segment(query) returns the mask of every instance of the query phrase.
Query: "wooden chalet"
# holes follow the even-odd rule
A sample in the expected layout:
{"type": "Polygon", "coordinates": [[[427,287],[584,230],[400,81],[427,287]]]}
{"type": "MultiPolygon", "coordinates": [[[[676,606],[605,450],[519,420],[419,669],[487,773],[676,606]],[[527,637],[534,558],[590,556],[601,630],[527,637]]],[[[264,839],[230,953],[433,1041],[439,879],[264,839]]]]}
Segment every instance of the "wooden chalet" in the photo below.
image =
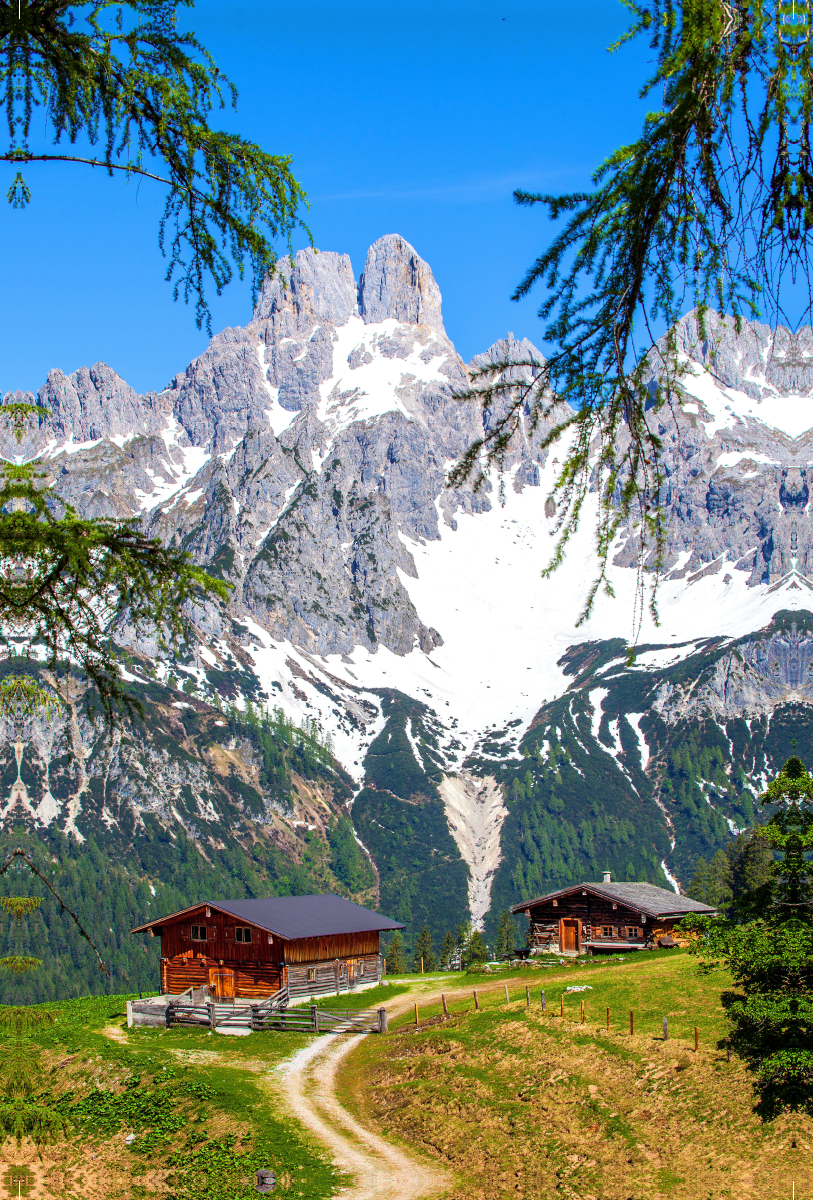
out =
{"type": "Polygon", "coordinates": [[[531,954],[551,952],[565,955],[638,949],[664,944],[673,946],[672,931],[676,923],[692,913],[715,915],[716,910],[702,903],[649,883],[612,883],[610,872],[605,872],[603,882],[574,885],[513,906],[511,912],[530,916],[531,954]]]}
{"type": "Polygon", "coordinates": [[[404,926],[336,895],[317,895],[202,902],[130,930],[161,938],[160,985],[162,994],[179,995],[190,988],[206,988],[213,998],[266,998],[282,988],[303,992],[337,991],[380,982],[385,968],[379,944],[381,931],[402,930],[404,926]]]}

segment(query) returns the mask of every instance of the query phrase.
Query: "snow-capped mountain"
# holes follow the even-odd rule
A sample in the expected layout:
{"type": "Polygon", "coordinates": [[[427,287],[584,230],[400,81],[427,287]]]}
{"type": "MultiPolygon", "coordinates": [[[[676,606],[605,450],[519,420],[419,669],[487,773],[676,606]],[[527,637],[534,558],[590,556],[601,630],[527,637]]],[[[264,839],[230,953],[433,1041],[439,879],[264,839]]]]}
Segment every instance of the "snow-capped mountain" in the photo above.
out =
{"type": "MultiPolygon", "coordinates": [[[[444,487],[448,467],[483,429],[483,412],[453,396],[467,386],[468,372],[444,331],[439,290],[428,266],[402,238],[391,234],[372,245],[358,283],[346,255],[302,250],[267,281],[248,325],[217,334],[206,351],[161,392],[138,396],[103,363],[67,376],[54,369],[37,398],[51,414],[27,440],[25,453],[45,456],[57,493],[86,515],[141,518],[150,532],[180,544],[235,585],[232,603],[195,614],[201,642],[189,662],[155,662],[153,645],[133,646],[133,687],[181,686],[167,702],[204,709],[214,696],[278,707],[293,721],[316,721],[357,788],[347,810],[376,867],[381,905],[416,922],[428,913],[441,868],[456,899],[443,922],[468,912],[480,921],[496,904],[611,862],[624,874],[686,882],[692,861],[753,819],[754,782],[785,746],[769,734],[774,715],[808,704],[813,685],[807,663],[813,571],[813,524],[809,516],[813,407],[813,336],[711,318],[702,332],[692,315],[679,328],[679,347],[687,365],[681,407],[661,414],[670,513],[668,571],[660,593],[660,628],[645,614],[634,666],[626,664],[627,643],[635,633],[636,578],[633,531],[620,537],[613,565],[614,598],[600,596],[590,620],[576,627],[595,568],[590,506],[563,567],[547,580],[540,576],[554,545],[557,450],[539,451],[544,428],[522,437],[507,458],[504,501],[494,478],[482,492],[444,487]],[[729,748],[713,779],[695,774],[697,818],[671,812],[669,756],[690,727],[700,755],[712,744],[729,748]]],[[[206,843],[226,817],[216,798],[180,801],[183,786],[200,793],[208,766],[202,751],[195,782],[180,769],[105,767],[120,809],[101,808],[91,786],[77,800],[43,800],[31,782],[29,810],[40,825],[115,827],[122,804],[133,816],[134,837],[146,812],[206,843]]],[[[542,354],[510,334],[479,357],[496,361],[542,354]]]]}

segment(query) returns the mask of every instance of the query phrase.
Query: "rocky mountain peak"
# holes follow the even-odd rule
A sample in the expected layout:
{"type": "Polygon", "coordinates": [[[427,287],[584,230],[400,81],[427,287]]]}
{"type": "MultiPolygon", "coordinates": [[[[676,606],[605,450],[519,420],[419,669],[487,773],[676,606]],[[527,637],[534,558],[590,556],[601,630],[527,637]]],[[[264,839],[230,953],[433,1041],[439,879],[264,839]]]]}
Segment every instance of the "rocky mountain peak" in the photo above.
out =
{"type": "Polygon", "coordinates": [[[430,267],[404,238],[396,234],[388,234],[376,241],[369,249],[359,287],[359,308],[365,324],[376,323],[392,318],[403,324],[426,325],[442,332],[441,295],[430,267]]]}
{"type": "Polygon", "coordinates": [[[678,348],[690,359],[706,368],[720,383],[760,402],[774,397],[805,396],[813,394],[813,330],[807,325],[793,332],[782,325],[774,329],[758,322],[742,321],[739,331],[734,318],[713,312],[705,313],[702,322],[696,309],[684,317],[678,325],[678,348]]]}
{"type": "Polygon", "coordinates": [[[274,274],[266,278],[254,311],[253,320],[273,320],[275,329],[289,321],[292,330],[308,324],[327,323],[340,327],[352,316],[358,316],[357,289],[349,255],[307,248],[296,252],[293,261],[287,256],[280,261],[274,274]]]}

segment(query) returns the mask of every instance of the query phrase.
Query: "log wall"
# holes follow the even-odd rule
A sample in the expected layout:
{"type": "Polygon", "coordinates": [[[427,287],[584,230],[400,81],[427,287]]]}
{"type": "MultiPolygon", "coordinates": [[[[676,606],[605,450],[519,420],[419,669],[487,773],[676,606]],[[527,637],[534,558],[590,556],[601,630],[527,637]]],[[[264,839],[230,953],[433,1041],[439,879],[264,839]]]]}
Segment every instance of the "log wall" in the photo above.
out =
{"type": "Polygon", "coordinates": [[[284,957],[287,964],[321,962],[338,958],[352,958],[379,954],[379,935],[378,931],[299,939],[285,943],[284,957]]]}
{"type": "Polygon", "coordinates": [[[161,991],[166,994],[178,995],[190,987],[212,986],[213,982],[224,970],[234,972],[234,995],[247,998],[264,998],[276,992],[284,983],[284,968],[279,964],[270,964],[260,967],[249,967],[245,964],[224,961],[222,965],[215,960],[199,957],[177,956],[171,959],[161,959],[161,991]]]}
{"type": "Polygon", "coordinates": [[[234,994],[248,999],[266,997],[290,982],[291,986],[306,986],[310,982],[326,983],[338,980],[340,988],[380,979],[382,971],[378,931],[286,940],[213,909],[206,916],[206,905],[201,906],[178,921],[161,924],[161,991],[176,996],[190,987],[213,986],[213,972],[230,971],[234,973],[234,994]],[[248,943],[236,940],[237,927],[251,928],[252,940],[248,943]],[[206,928],[206,940],[192,940],[192,926],[206,928]],[[313,980],[307,977],[310,971],[315,972],[313,980]]]}
{"type": "Polygon", "coordinates": [[[205,905],[175,922],[161,924],[161,956],[170,959],[190,950],[217,961],[222,960],[250,966],[255,966],[282,962],[284,955],[284,943],[282,939],[230,916],[211,910],[207,917],[205,905]],[[252,939],[249,943],[236,942],[236,927],[251,928],[252,939]],[[206,927],[207,936],[205,941],[192,940],[191,932],[194,925],[206,927]]]}
{"type": "Polygon", "coordinates": [[[646,917],[639,911],[604,897],[579,893],[559,898],[557,904],[550,900],[542,904],[529,905],[533,943],[537,948],[557,950],[559,943],[559,923],[562,918],[573,917],[580,919],[582,931],[582,941],[607,942],[619,941],[629,945],[644,945],[649,939],[670,933],[678,918],[658,918],[646,917]]]}

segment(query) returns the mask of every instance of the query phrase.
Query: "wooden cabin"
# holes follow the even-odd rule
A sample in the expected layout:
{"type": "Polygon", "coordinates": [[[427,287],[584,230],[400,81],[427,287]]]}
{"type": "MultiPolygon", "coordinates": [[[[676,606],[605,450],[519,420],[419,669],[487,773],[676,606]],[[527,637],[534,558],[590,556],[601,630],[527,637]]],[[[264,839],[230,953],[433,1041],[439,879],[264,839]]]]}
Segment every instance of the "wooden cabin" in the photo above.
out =
{"type": "Polygon", "coordinates": [[[223,901],[206,901],[139,926],[131,931],[161,938],[160,989],[165,995],[178,995],[190,988],[207,987],[211,997],[266,998],[285,986],[293,992],[314,993],[343,990],[380,982],[385,969],[379,943],[381,932],[404,929],[403,925],[333,894],[223,901]]]}
{"type": "Polygon", "coordinates": [[[715,915],[717,911],[702,903],[649,883],[612,883],[610,872],[605,872],[603,882],[574,885],[513,906],[510,911],[530,916],[531,954],[554,953],[565,955],[638,949],[656,946],[664,939],[670,938],[675,924],[691,913],[715,915]]]}

